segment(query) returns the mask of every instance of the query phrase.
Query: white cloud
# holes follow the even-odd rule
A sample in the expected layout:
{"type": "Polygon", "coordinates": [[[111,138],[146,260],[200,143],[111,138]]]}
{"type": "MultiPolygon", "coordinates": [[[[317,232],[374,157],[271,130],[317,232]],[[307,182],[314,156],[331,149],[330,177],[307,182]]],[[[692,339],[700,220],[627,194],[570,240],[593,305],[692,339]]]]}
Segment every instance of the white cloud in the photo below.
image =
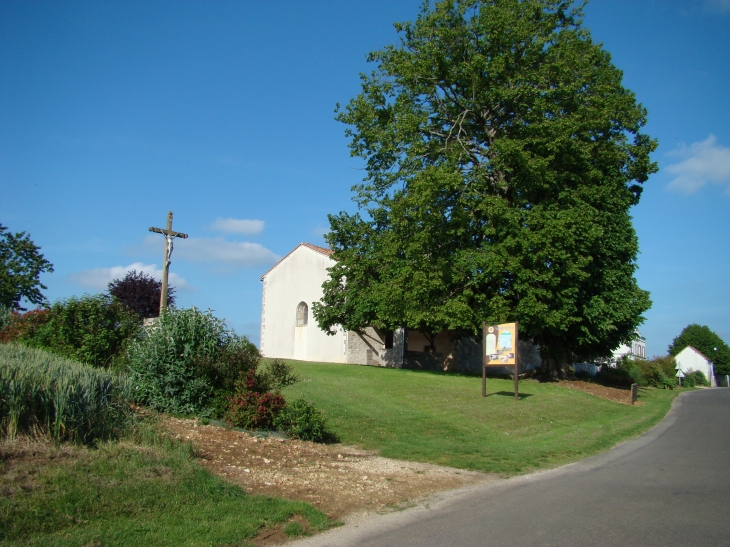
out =
{"type": "Polygon", "coordinates": [[[227,218],[217,218],[211,226],[211,229],[217,231],[224,233],[231,233],[253,235],[261,233],[264,228],[264,221],[260,220],[239,219],[227,218]]]}
{"type": "Polygon", "coordinates": [[[273,264],[281,258],[270,250],[257,243],[230,241],[220,238],[192,238],[176,244],[173,256],[199,262],[217,262],[245,268],[251,268],[273,264]]]}
{"type": "MultiPolygon", "coordinates": [[[[201,238],[174,239],[173,263],[182,259],[191,261],[211,263],[228,266],[221,271],[230,274],[230,267],[249,268],[268,266],[278,261],[281,257],[270,250],[257,243],[229,241],[221,237],[201,238]]],[[[150,254],[156,254],[163,251],[164,238],[159,238],[154,235],[148,235],[144,239],[141,247],[128,249],[128,252],[150,254]]]]}
{"type": "Polygon", "coordinates": [[[715,135],[710,135],[706,140],[694,143],[688,148],[684,146],[670,154],[681,157],[682,161],[672,164],[664,169],[669,173],[675,177],[668,185],[669,189],[688,194],[697,191],[709,182],[724,185],[730,193],[730,148],[717,144],[715,135]]]}
{"type": "MultiPolygon", "coordinates": [[[[77,284],[91,289],[100,290],[106,290],[109,282],[115,279],[122,279],[129,272],[135,270],[138,272],[143,272],[158,280],[161,280],[161,271],[155,264],[144,264],[141,262],[136,262],[127,266],[116,266],[108,268],[95,268],[74,273],[69,276],[71,281],[77,284]]],[[[192,286],[187,283],[185,279],[173,272],[169,272],[169,281],[170,285],[178,290],[196,290],[192,286]]]]}

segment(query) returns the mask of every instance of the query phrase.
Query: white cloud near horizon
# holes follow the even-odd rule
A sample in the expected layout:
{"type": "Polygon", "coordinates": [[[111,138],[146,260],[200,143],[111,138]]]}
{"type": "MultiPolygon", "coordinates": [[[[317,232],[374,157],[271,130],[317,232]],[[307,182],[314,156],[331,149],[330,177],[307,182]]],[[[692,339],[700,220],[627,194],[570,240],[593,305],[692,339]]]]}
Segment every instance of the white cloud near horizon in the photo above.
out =
{"type": "Polygon", "coordinates": [[[220,218],[220,217],[215,220],[211,226],[212,230],[224,233],[233,233],[238,234],[253,235],[261,233],[264,228],[264,220],[246,219],[220,218]]]}
{"type": "Polygon", "coordinates": [[[709,182],[726,186],[726,192],[730,192],[730,148],[718,144],[715,136],[711,134],[704,141],[696,142],[688,147],[683,146],[670,154],[678,157],[682,160],[666,167],[665,171],[674,177],[666,188],[683,193],[689,194],[697,191],[709,182]]]}
{"type": "MultiPolygon", "coordinates": [[[[89,270],[85,270],[71,274],[69,278],[72,282],[91,289],[104,290],[108,289],[108,283],[115,279],[121,279],[125,277],[127,273],[132,271],[143,272],[157,280],[161,279],[162,271],[154,264],[145,264],[141,262],[136,262],[126,266],[115,266],[108,268],[96,268],[89,270]]],[[[173,272],[169,272],[169,284],[177,290],[186,291],[196,290],[184,278],[173,272]]]]}
{"type": "MultiPolygon", "coordinates": [[[[173,264],[181,259],[190,261],[216,264],[225,266],[220,272],[231,273],[231,267],[244,268],[269,267],[282,258],[259,243],[230,241],[219,236],[212,238],[199,238],[175,239],[172,260],[173,264]]],[[[131,248],[129,252],[149,254],[161,252],[164,240],[151,234],[145,237],[140,248],[131,248]]]]}
{"type": "Polygon", "coordinates": [[[200,262],[216,262],[246,268],[251,268],[270,265],[278,261],[281,257],[258,243],[229,241],[220,237],[215,238],[191,238],[177,245],[174,252],[180,258],[200,262]]]}

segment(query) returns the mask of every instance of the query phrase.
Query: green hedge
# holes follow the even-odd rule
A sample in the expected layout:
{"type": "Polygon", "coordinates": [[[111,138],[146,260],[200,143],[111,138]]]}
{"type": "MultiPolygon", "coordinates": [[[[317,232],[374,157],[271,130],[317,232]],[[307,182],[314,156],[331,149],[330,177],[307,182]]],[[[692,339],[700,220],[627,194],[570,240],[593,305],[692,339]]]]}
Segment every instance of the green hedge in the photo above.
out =
{"type": "Polygon", "coordinates": [[[46,349],[60,356],[99,367],[109,367],[123,356],[128,341],[139,333],[142,322],[141,318],[120,302],[104,295],[85,295],[79,298],[73,297],[55,302],[51,308],[46,310],[40,309],[21,314],[13,314],[6,326],[0,334],[0,341],[7,342],[16,341],[26,346],[46,349]]]}

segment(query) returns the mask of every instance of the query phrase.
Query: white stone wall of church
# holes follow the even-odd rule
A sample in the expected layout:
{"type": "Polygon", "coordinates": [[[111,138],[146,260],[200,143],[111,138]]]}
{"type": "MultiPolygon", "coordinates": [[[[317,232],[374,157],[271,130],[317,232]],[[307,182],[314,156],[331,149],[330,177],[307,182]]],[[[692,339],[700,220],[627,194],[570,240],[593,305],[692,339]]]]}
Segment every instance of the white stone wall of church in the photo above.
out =
{"type": "Polygon", "coordinates": [[[323,295],[321,285],[328,278],[327,268],[333,265],[334,261],[326,256],[305,246],[300,246],[264,276],[262,312],[261,351],[265,357],[341,363],[346,362],[344,347],[343,333],[340,328],[334,336],[329,336],[319,329],[312,313],[312,304],[320,300],[323,295]],[[297,327],[296,315],[299,302],[306,302],[308,309],[307,326],[297,327]]]}
{"type": "Polygon", "coordinates": [[[394,332],[393,341],[393,348],[385,349],[384,332],[380,332],[372,327],[367,327],[361,332],[351,331],[347,333],[347,363],[352,364],[395,367],[401,367],[403,358],[403,347],[404,331],[400,329],[394,332]]]}

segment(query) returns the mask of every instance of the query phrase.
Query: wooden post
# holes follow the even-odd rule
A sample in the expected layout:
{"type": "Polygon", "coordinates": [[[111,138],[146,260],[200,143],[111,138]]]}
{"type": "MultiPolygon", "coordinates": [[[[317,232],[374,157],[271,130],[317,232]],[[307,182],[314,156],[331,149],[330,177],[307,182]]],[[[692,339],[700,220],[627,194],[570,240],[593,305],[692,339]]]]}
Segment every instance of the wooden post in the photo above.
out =
{"type": "Polygon", "coordinates": [[[518,383],[519,368],[518,361],[519,333],[519,323],[515,321],[515,331],[514,350],[515,360],[514,369],[515,367],[514,378],[515,400],[519,402],[518,383]]]}
{"type": "Polygon", "coordinates": [[[486,397],[486,366],[487,365],[483,364],[482,369],[483,369],[482,374],[482,397],[486,397]]]}
{"type": "Polygon", "coordinates": [[[487,331],[486,324],[483,324],[482,329],[482,393],[482,397],[486,397],[486,375],[487,365],[489,361],[489,358],[486,353],[487,345],[487,338],[486,340],[487,331]]]}
{"type": "MultiPolygon", "coordinates": [[[[166,235],[166,241],[164,247],[163,259],[162,284],[160,306],[160,316],[164,310],[167,308],[168,288],[168,281],[170,258],[170,246],[168,243],[169,239],[166,235]]],[[[169,211],[167,216],[166,231],[168,233],[172,231],[172,221],[173,215],[172,211],[169,211]]]]}
{"type": "Polygon", "coordinates": [[[167,307],[168,279],[170,259],[173,248],[172,240],[176,237],[184,239],[188,238],[188,234],[172,231],[173,211],[168,211],[166,229],[150,227],[149,231],[165,235],[165,242],[163,258],[162,283],[160,302],[160,316],[165,311],[167,307]]]}

